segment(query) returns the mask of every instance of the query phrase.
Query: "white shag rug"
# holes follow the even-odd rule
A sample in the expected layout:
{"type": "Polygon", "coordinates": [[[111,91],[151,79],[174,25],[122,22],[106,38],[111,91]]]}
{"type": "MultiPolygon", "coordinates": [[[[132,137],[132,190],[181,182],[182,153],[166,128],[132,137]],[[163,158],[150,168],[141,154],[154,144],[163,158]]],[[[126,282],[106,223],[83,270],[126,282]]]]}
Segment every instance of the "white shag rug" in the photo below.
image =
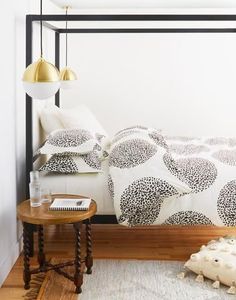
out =
{"type": "Polygon", "coordinates": [[[93,275],[84,274],[84,282],[82,288],[82,294],[79,295],[78,300],[85,300],[166,300],[221,300],[236,299],[236,295],[230,295],[226,293],[228,288],[223,286],[219,289],[215,289],[211,286],[212,281],[205,279],[204,283],[199,283],[195,281],[196,275],[190,272],[182,281],[175,276],[182,270],[184,263],[178,262],[131,260],[94,260],[93,275]]]}

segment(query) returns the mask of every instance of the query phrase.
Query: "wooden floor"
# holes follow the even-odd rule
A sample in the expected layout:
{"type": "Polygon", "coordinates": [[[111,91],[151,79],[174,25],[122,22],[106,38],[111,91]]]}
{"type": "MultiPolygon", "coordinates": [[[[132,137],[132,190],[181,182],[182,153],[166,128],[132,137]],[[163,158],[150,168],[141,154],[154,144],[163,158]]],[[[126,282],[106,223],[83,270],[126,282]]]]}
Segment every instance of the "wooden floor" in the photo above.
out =
{"type": "MultiPolygon", "coordinates": [[[[137,259],[160,260],[179,260],[183,261],[188,259],[189,255],[198,250],[201,245],[206,243],[211,239],[226,235],[236,235],[236,229],[215,228],[211,227],[150,227],[128,228],[118,225],[93,225],[93,255],[95,259],[103,258],[110,259],[137,259]]],[[[74,251],[74,233],[71,225],[65,225],[61,226],[50,226],[45,229],[45,250],[48,257],[59,258],[69,258],[73,257],[74,251]]],[[[22,259],[21,255],[6,280],[0,291],[0,299],[5,299],[10,300],[21,299],[25,292],[23,288],[22,272],[23,268],[22,259]]],[[[50,299],[56,299],[61,300],[65,298],[60,295],[56,286],[47,287],[50,291],[50,299]]],[[[36,265],[36,259],[32,258],[32,265],[36,265]]],[[[39,299],[42,300],[49,299],[48,296],[39,299]]],[[[66,298],[68,300],[76,298],[66,298]]]]}

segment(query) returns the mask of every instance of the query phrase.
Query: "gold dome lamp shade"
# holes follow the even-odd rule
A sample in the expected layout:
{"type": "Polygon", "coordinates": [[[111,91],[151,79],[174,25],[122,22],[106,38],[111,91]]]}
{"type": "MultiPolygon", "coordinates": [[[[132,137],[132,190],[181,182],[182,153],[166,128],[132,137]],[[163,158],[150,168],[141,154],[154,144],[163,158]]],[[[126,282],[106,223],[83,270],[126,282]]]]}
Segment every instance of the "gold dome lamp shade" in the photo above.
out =
{"type": "MultiPolygon", "coordinates": [[[[74,84],[77,79],[77,75],[76,74],[72,69],[67,66],[68,60],[68,35],[66,32],[66,37],[65,54],[65,58],[66,64],[65,68],[62,69],[60,73],[61,88],[64,89],[68,89],[73,88],[74,84]]],[[[68,12],[69,7],[67,7],[69,6],[65,7],[66,13],[66,17],[68,12]]],[[[68,21],[66,21],[66,31],[68,27],[68,21]]]]}
{"type": "Polygon", "coordinates": [[[33,98],[38,99],[46,99],[53,96],[58,90],[60,88],[59,73],[58,69],[52,64],[40,57],[37,61],[29,65],[26,69],[23,75],[23,85],[25,90],[27,94],[33,98]]]}
{"type": "Polygon", "coordinates": [[[74,83],[77,79],[77,76],[75,72],[71,69],[67,67],[66,67],[62,69],[60,73],[61,88],[64,89],[69,89],[73,87],[74,83]]]}
{"type": "MultiPolygon", "coordinates": [[[[42,40],[42,18],[40,24],[40,35],[41,57],[36,61],[29,65],[24,72],[23,77],[23,85],[26,93],[31,97],[37,99],[46,99],[54,96],[60,87],[60,81],[59,72],[57,68],[52,64],[43,59],[42,40]]],[[[40,14],[42,17],[42,0],[40,0],[40,14]]]]}

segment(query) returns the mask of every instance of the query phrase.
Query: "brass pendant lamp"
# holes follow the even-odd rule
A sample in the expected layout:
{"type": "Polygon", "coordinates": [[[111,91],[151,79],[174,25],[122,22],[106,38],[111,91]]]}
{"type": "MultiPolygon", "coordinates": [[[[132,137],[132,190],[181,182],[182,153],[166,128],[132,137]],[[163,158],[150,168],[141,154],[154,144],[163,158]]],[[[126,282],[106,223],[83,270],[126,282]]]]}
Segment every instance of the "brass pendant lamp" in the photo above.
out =
{"type": "MultiPolygon", "coordinates": [[[[66,58],[66,64],[65,68],[62,69],[60,73],[61,87],[63,89],[69,89],[73,87],[74,83],[77,79],[77,75],[76,74],[72,69],[68,67],[68,35],[66,31],[66,55],[65,60],[66,58]]],[[[66,11],[66,17],[67,15],[69,6],[65,7],[66,11]]],[[[68,22],[66,19],[66,30],[68,27],[68,22]]]]}
{"type": "Polygon", "coordinates": [[[60,83],[59,72],[57,68],[52,64],[46,61],[43,57],[42,34],[42,0],[40,0],[40,14],[41,18],[40,23],[40,46],[41,54],[39,59],[28,66],[25,71],[23,75],[23,85],[26,92],[30,97],[37,99],[46,99],[55,95],[60,87],[60,83]]]}

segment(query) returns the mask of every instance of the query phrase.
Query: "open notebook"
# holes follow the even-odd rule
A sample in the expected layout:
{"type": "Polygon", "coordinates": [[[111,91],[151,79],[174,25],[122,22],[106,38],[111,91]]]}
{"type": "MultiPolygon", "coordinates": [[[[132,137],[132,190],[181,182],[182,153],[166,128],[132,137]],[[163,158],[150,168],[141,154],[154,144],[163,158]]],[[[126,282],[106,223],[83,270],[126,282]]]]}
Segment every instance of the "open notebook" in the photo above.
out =
{"type": "Polygon", "coordinates": [[[91,202],[91,199],[77,199],[59,198],[55,198],[55,199],[51,205],[50,204],[49,210],[88,210],[91,202]]]}

